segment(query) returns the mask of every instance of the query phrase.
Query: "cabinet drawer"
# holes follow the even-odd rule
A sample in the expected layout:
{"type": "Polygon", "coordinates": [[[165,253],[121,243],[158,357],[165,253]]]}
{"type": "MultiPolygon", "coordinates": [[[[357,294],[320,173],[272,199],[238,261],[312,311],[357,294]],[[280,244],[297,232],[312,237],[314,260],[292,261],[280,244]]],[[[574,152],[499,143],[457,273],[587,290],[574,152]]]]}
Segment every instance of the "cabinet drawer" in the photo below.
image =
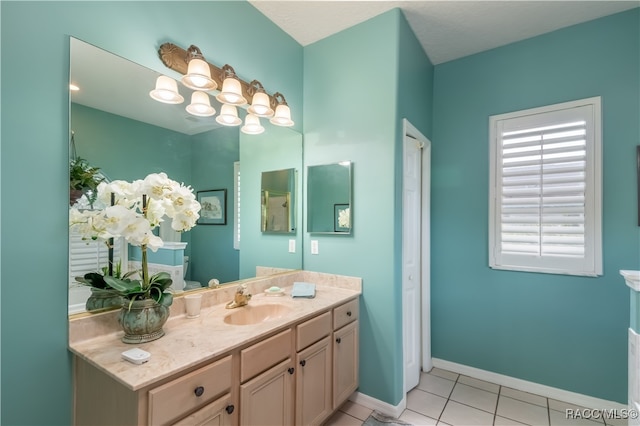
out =
{"type": "Polygon", "coordinates": [[[279,362],[291,356],[292,350],[292,331],[289,329],[258,343],[241,351],[241,383],[268,369],[279,362]]]}
{"type": "Polygon", "coordinates": [[[335,308],[334,307],[333,325],[333,329],[336,330],[349,323],[357,319],[358,319],[359,309],[359,303],[358,299],[355,299],[335,308]]]}
{"type": "Polygon", "coordinates": [[[217,397],[231,389],[232,366],[231,355],[222,359],[149,391],[149,423],[155,425],[167,424],[181,417],[191,410],[212,401],[217,397]]]}
{"type": "Polygon", "coordinates": [[[326,336],[331,332],[331,312],[326,312],[297,326],[296,337],[296,351],[299,351],[316,342],[326,336]]]}

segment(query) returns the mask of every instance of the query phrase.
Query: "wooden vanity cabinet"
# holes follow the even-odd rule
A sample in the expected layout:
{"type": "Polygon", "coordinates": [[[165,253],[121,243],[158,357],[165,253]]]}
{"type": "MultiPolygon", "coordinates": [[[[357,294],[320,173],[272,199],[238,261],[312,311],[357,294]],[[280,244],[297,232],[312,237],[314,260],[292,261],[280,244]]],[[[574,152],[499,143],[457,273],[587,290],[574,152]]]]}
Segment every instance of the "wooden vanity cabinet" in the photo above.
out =
{"type": "Polygon", "coordinates": [[[182,372],[136,391],[131,390],[102,370],[78,357],[74,357],[74,425],[117,425],[231,425],[321,425],[358,388],[358,298],[327,310],[265,338],[235,349],[217,359],[186,372],[182,372]]]}
{"type": "Polygon", "coordinates": [[[296,393],[295,424],[300,426],[319,425],[332,413],[332,367],[331,332],[332,312],[328,311],[297,326],[296,335],[296,364],[297,368],[296,379],[296,393]]]}
{"type": "Polygon", "coordinates": [[[290,328],[240,351],[240,374],[241,378],[240,391],[240,425],[293,425],[294,407],[294,377],[295,369],[292,358],[293,338],[293,332],[290,328]]]}
{"type": "Polygon", "coordinates": [[[333,314],[333,388],[333,409],[338,409],[358,387],[359,375],[359,346],[358,323],[359,307],[357,298],[335,308],[333,314]]]}
{"type": "Polygon", "coordinates": [[[129,390],[103,372],[79,358],[75,357],[75,379],[74,398],[75,412],[74,425],[139,425],[143,424],[160,425],[185,424],[195,425],[234,424],[235,410],[232,396],[235,392],[232,387],[233,377],[232,356],[230,355],[190,372],[156,385],[136,391],[129,390]]]}

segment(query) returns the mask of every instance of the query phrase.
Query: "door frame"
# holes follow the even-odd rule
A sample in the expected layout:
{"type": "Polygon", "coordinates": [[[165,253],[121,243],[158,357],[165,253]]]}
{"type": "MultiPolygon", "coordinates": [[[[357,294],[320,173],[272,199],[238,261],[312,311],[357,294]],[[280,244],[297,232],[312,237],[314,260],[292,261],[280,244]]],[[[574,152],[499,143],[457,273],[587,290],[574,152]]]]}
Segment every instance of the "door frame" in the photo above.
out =
{"type": "MultiPolygon", "coordinates": [[[[421,242],[420,246],[421,278],[420,292],[421,296],[420,311],[421,331],[420,335],[421,361],[421,370],[426,372],[432,369],[431,342],[430,301],[430,194],[431,172],[431,141],[406,119],[403,119],[403,159],[404,157],[404,147],[407,137],[417,140],[420,144],[422,149],[421,168],[421,242]]],[[[405,390],[406,362],[403,354],[403,391],[405,390]]],[[[403,329],[407,326],[404,324],[405,318],[403,314],[403,329]]],[[[403,292],[404,290],[404,278],[403,280],[403,292]]],[[[402,263],[404,269],[404,259],[402,263]]]]}

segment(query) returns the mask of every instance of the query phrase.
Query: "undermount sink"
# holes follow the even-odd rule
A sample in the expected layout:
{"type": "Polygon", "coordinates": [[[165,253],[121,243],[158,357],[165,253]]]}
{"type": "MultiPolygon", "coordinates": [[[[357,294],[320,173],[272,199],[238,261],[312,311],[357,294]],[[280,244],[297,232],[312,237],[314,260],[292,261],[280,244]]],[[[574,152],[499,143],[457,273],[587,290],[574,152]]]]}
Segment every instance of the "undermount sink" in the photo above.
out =
{"type": "Polygon", "coordinates": [[[224,317],[224,323],[232,325],[247,325],[256,324],[272,320],[278,319],[291,312],[291,308],[280,304],[266,304],[262,305],[248,305],[238,308],[233,312],[224,317]]]}

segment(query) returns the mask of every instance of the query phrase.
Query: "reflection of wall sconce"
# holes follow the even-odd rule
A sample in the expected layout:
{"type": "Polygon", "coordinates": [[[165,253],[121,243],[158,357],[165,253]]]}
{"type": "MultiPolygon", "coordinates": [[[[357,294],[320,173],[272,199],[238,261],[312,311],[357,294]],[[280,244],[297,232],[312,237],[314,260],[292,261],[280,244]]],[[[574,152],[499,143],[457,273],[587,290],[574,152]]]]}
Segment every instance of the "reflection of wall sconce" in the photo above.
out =
{"type": "Polygon", "coordinates": [[[250,113],[248,113],[245,118],[245,123],[241,130],[245,134],[255,135],[263,133],[265,131],[264,127],[260,123],[260,118],[250,113]]]}
{"type": "Polygon", "coordinates": [[[241,124],[242,120],[238,117],[237,108],[233,105],[223,104],[221,108],[220,114],[216,117],[216,121],[220,124],[227,126],[237,126],[241,124]]]}
{"type": "Polygon", "coordinates": [[[150,92],[150,96],[154,99],[160,102],[171,104],[179,104],[183,102],[184,98],[179,94],[177,86],[177,82],[173,79],[169,77],[165,76],[159,76],[156,81],[155,89],[150,92]]]}
{"type": "MultiPolygon", "coordinates": [[[[294,125],[289,107],[283,95],[277,92],[271,97],[259,81],[253,80],[248,83],[237,77],[234,69],[227,64],[220,68],[205,61],[199,48],[193,45],[185,50],[171,43],[165,43],[160,46],[158,53],[165,66],[183,75],[181,81],[185,86],[208,95],[204,92],[214,90],[218,87],[222,88],[216,97],[223,104],[220,115],[215,119],[218,123],[230,126],[236,126],[243,122],[239,119],[235,106],[244,105],[250,102],[246,119],[242,130],[251,134],[263,133],[264,129],[260,123],[259,117],[270,118],[270,122],[275,125],[289,127],[294,125]]],[[[180,97],[174,80],[165,76],[160,76],[157,81],[161,79],[168,88],[170,79],[175,87],[174,92],[180,97]]],[[[205,109],[204,102],[197,104],[200,108],[205,109]]],[[[164,102],[168,102],[151,95],[154,99],[164,102]]],[[[165,97],[170,98],[169,94],[165,93],[165,97]]],[[[179,103],[183,100],[170,102],[179,103]]],[[[209,102],[209,108],[213,109],[209,102]]]]}
{"type": "Polygon", "coordinates": [[[210,104],[209,94],[208,96],[205,92],[199,91],[193,91],[191,99],[191,103],[186,107],[186,111],[193,115],[198,116],[205,117],[214,115],[216,111],[210,104]]]}

